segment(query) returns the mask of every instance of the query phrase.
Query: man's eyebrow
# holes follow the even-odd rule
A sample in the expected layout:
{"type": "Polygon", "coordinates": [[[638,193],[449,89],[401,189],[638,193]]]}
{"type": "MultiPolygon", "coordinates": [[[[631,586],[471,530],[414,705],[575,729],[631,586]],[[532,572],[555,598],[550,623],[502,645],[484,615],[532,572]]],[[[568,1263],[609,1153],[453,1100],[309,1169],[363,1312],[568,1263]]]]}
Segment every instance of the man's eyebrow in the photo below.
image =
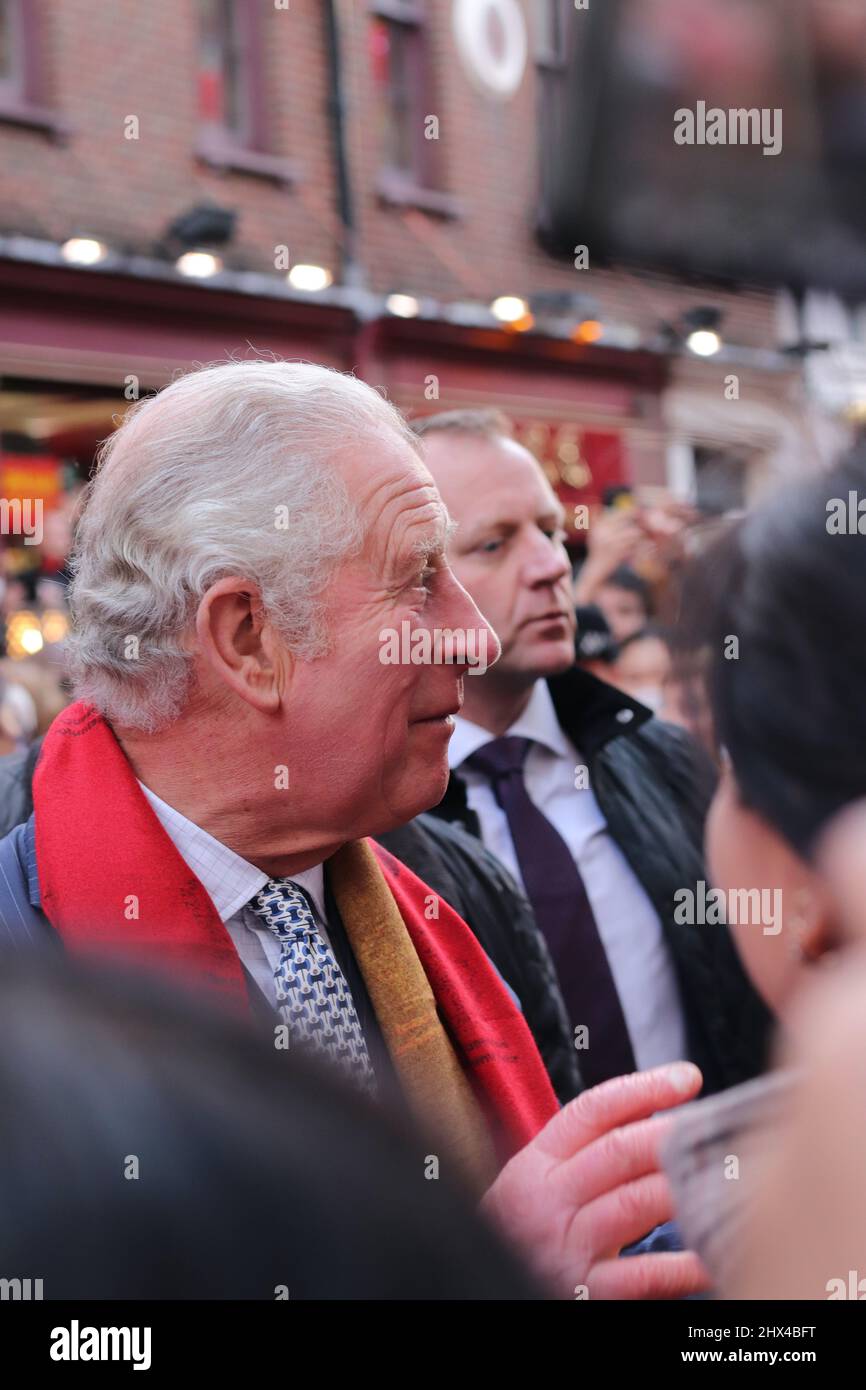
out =
{"type": "MultiPolygon", "coordinates": [[[[470,527],[464,527],[461,531],[461,540],[471,546],[483,535],[495,533],[513,533],[517,528],[517,522],[504,518],[491,515],[475,523],[470,527]]],[[[534,518],[536,525],[552,523],[560,528],[564,523],[567,511],[558,501],[556,507],[534,518]]]]}
{"type": "Polygon", "coordinates": [[[472,542],[480,536],[492,532],[514,530],[514,524],[502,518],[496,518],[491,516],[480,520],[469,527],[464,527],[461,533],[461,540],[472,542]]]}
{"type": "Polygon", "coordinates": [[[443,517],[443,526],[440,534],[428,534],[415,540],[410,547],[409,554],[416,561],[427,560],[432,554],[443,553],[458,527],[458,522],[443,517]]]}

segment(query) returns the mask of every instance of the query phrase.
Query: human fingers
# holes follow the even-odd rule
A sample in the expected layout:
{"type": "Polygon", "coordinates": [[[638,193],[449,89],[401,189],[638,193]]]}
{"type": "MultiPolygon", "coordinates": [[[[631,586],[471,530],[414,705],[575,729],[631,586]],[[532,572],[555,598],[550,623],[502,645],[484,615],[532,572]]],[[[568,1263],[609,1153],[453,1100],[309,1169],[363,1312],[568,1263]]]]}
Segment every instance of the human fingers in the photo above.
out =
{"type": "Polygon", "coordinates": [[[556,1182],[564,1200],[583,1206],[615,1188],[659,1170],[661,1142],[669,1132],[672,1120],[665,1116],[655,1116],[649,1119],[611,1129],[558,1165],[556,1172],[556,1182]]]}
{"type": "Polygon", "coordinates": [[[711,1288],[710,1276],[696,1254],[691,1251],[667,1252],[608,1260],[600,1263],[591,1270],[586,1283],[590,1299],[626,1300],[679,1299],[691,1294],[705,1292],[711,1288]]]}
{"type": "Polygon", "coordinates": [[[696,1095],[702,1083],[701,1072],[692,1063],[680,1062],[649,1070],[616,1077],[580,1094],[553,1117],[533,1142],[543,1152],[560,1161],[566,1160],[600,1136],[615,1128],[648,1118],[656,1112],[682,1104],[696,1095]]]}
{"type": "Polygon", "coordinates": [[[567,1240],[574,1240],[576,1248],[591,1250],[593,1261],[614,1257],[626,1246],[646,1236],[653,1228],[674,1218],[673,1198],[669,1183],[664,1174],[653,1172],[608,1191],[576,1212],[567,1240]]]}

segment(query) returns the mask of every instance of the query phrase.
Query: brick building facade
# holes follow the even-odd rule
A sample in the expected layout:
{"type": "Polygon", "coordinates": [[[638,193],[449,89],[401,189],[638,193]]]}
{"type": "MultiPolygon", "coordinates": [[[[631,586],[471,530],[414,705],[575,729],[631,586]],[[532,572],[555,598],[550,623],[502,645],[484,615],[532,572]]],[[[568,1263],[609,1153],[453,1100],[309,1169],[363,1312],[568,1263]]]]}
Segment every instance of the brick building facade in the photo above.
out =
{"type": "Polygon", "coordinates": [[[785,450],[803,401],[797,365],[775,353],[774,296],[681,285],[670,280],[557,262],[542,249],[536,228],[564,42],[581,17],[562,0],[300,0],[112,0],[0,0],[0,374],[7,390],[0,421],[4,439],[87,461],[133,377],[142,391],[160,385],[178,368],[255,348],[356,370],[409,411],[492,402],[510,411],[569,501],[596,497],[606,482],[687,482],[689,450],[726,448],[725,378],[738,374],[741,400],[731,440],[749,468],[785,450]],[[177,218],[204,203],[235,213],[234,234],[218,250],[223,269],[206,281],[185,280],[173,267],[178,248],[167,232],[177,218]],[[725,352],[709,361],[683,357],[658,337],[661,326],[708,302],[724,313],[725,352]],[[497,324],[488,307],[498,295],[522,296],[533,304],[551,293],[577,298],[525,333],[497,324]],[[287,286],[283,247],[291,262],[324,266],[334,283],[316,294],[287,286]],[[67,265],[59,248],[72,236],[98,238],[107,254],[87,268],[67,265]],[[420,312],[410,319],[389,313],[386,296],[414,295],[420,312]],[[462,38],[484,11],[475,49],[462,38]]]}

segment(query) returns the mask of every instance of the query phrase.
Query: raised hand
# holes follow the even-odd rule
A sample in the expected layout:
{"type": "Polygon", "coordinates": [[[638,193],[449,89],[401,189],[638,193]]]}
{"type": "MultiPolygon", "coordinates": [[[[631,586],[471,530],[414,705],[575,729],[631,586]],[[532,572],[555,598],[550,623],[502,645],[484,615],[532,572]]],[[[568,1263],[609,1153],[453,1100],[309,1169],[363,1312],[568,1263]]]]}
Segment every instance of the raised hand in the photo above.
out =
{"type": "Polygon", "coordinates": [[[708,1288],[709,1279],[697,1256],[690,1252],[652,1254],[619,1259],[617,1252],[674,1215],[667,1179],[659,1170],[659,1146],[672,1121],[658,1112],[681,1104],[697,1095],[702,1079],[697,1066],[679,1063],[648,1071],[615,1078],[581,1094],[560,1111],[531,1142],[507,1164],[482,1200],[483,1210],[516,1245],[551,1290],[562,1298],[586,1297],[611,1299],[676,1298],[708,1288]]]}

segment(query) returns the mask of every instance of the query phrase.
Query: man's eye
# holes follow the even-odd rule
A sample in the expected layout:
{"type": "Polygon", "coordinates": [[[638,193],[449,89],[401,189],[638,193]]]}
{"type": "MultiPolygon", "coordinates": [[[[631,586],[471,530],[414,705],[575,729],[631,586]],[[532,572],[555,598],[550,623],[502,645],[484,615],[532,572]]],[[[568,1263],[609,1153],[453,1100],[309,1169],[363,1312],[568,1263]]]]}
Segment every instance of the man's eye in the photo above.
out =
{"type": "Polygon", "coordinates": [[[564,543],[566,539],[566,532],[561,528],[551,528],[542,528],[544,534],[552,541],[559,543],[564,543]]]}
{"type": "Polygon", "coordinates": [[[427,566],[420,574],[419,579],[418,586],[430,592],[433,579],[436,573],[436,568],[427,566]]]}
{"type": "Polygon", "coordinates": [[[493,553],[501,547],[502,543],[500,540],[492,540],[479,545],[478,550],[482,553],[490,554],[493,553]]]}

